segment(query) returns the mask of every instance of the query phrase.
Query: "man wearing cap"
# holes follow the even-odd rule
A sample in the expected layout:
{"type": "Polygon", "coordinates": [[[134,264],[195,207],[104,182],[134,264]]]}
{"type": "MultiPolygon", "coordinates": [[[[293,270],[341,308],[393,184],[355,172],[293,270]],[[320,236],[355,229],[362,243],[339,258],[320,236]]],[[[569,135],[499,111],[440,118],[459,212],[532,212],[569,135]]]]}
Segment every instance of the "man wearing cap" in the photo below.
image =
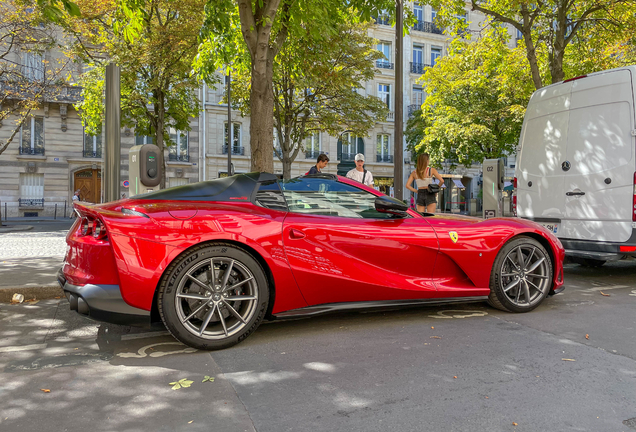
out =
{"type": "Polygon", "coordinates": [[[358,153],[355,157],[355,161],[356,167],[352,169],[347,173],[346,177],[355,180],[368,186],[373,187],[374,183],[372,173],[364,168],[365,157],[362,153],[358,153]]]}

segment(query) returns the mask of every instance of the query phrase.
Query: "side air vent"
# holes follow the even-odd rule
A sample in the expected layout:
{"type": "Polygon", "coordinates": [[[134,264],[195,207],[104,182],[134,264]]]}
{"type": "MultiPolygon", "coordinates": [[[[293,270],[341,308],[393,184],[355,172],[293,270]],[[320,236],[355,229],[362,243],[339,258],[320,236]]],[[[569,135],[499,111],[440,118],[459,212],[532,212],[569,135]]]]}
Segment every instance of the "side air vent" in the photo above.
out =
{"type": "Polygon", "coordinates": [[[283,195],[280,191],[275,191],[259,190],[256,194],[255,200],[256,204],[269,209],[287,212],[288,210],[287,205],[285,199],[283,195]]]}

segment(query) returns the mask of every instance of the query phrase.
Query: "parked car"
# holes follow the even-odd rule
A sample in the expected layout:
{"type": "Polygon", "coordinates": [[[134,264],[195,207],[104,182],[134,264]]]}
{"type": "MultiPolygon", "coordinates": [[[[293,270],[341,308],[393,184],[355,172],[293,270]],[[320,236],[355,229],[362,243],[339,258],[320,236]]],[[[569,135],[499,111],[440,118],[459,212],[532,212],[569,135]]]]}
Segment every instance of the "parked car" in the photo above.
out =
{"type": "Polygon", "coordinates": [[[539,222],[547,227],[561,240],[569,260],[588,266],[599,266],[610,260],[617,260],[628,255],[636,256],[636,129],[635,122],[636,102],[634,91],[636,84],[636,65],[577,77],[539,89],[532,95],[524,118],[516,167],[515,178],[517,216],[539,222]]]}
{"type": "Polygon", "coordinates": [[[545,228],[529,220],[502,218],[485,220],[463,216],[416,213],[406,204],[347,178],[322,173],[280,181],[273,174],[250,173],[171,188],[101,205],[75,207],[80,216],[67,235],[68,251],[58,277],[73,310],[95,319],[122,324],[135,324],[162,321],[175,338],[192,347],[211,350],[232,346],[251,334],[263,320],[357,308],[486,300],[494,307],[512,312],[526,312],[535,308],[549,295],[563,290],[563,249],[558,239],[545,228]]]}

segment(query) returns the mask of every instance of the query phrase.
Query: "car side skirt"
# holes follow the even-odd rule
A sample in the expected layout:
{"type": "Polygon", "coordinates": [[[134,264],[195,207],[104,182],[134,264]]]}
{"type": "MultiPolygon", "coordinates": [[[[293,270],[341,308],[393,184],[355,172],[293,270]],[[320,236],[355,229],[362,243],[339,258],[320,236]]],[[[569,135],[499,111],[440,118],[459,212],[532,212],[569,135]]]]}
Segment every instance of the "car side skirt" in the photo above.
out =
{"type": "Polygon", "coordinates": [[[390,308],[409,306],[424,306],[441,305],[453,303],[465,303],[482,302],[487,300],[489,296],[476,296],[472,297],[465,297],[421,299],[407,300],[369,301],[363,302],[349,302],[326,304],[311,306],[303,308],[291,310],[272,315],[274,319],[296,318],[344,311],[359,310],[371,310],[375,309],[380,310],[390,308]]]}

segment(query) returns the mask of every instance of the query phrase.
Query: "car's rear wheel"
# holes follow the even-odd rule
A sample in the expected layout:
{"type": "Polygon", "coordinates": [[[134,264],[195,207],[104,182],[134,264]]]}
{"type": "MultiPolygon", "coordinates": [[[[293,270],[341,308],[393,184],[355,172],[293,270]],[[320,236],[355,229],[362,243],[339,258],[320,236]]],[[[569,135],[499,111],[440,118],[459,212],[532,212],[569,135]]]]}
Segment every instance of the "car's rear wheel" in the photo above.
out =
{"type": "Polygon", "coordinates": [[[527,312],[537,307],[548,294],[552,283],[553,275],[553,266],[549,255],[545,248],[537,241],[529,237],[521,236],[513,239],[505,244],[496,257],[491,274],[490,283],[491,292],[488,299],[489,304],[496,308],[511,312],[527,312]]]}
{"type": "Polygon", "coordinates": [[[259,325],[263,319],[268,306],[269,290],[265,274],[259,263],[249,254],[238,247],[228,244],[214,244],[196,247],[177,259],[168,268],[160,285],[158,297],[158,309],[163,322],[174,337],[185,344],[199,349],[210,350],[226,348],[236,344],[251,334],[259,325]]]}

